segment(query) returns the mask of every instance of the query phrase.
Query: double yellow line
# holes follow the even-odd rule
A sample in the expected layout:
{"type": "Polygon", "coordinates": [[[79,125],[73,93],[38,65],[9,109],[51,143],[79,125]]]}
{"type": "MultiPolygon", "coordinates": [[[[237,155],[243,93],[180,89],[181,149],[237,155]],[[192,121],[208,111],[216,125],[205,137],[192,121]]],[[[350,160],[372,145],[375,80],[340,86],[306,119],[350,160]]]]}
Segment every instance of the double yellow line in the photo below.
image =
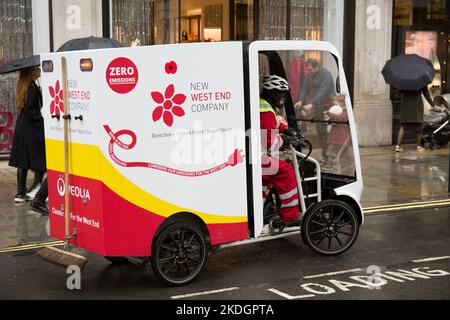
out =
{"type": "Polygon", "coordinates": [[[37,249],[41,248],[45,246],[58,246],[63,245],[66,243],[63,241],[51,241],[47,242],[36,243],[32,244],[22,245],[12,247],[8,247],[1,249],[0,248],[0,253],[14,252],[19,251],[37,249]]]}
{"type": "MultiPolygon", "coordinates": [[[[450,206],[450,198],[445,200],[439,200],[423,202],[418,202],[402,204],[389,205],[370,207],[363,208],[364,215],[365,214],[384,212],[394,212],[403,210],[414,209],[421,209],[433,207],[439,207],[450,206]]],[[[17,246],[0,249],[0,253],[4,253],[20,251],[27,250],[37,249],[41,248],[45,246],[60,246],[65,244],[65,241],[52,241],[32,244],[24,245],[17,246]]]]}
{"type": "Polygon", "coordinates": [[[440,200],[421,202],[417,202],[400,204],[380,206],[371,207],[363,208],[364,214],[376,213],[381,212],[394,212],[403,210],[414,209],[421,209],[433,207],[437,207],[450,206],[450,198],[445,200],[440,200]]]}

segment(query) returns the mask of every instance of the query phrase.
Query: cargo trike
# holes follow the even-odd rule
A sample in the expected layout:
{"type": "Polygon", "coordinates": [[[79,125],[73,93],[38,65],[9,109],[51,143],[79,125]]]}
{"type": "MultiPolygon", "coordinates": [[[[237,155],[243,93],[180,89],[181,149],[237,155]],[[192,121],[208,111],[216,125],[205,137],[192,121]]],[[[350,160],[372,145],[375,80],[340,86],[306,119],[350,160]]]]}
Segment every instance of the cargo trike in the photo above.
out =
{"type": "MultiPolygon", "coordinates": [[[[354,118],[341,58],[336,48],[327,42],[311,41],[256,41],[251,43],[233,42],[178,44],[51,53],[41,56],[49,195],[50,229],[52,237],[67,241],[72,245],[101,255],[114,263],[128,257],[150,265],[158,278],[170,285],[184,285],[194,280],[203,268],[209,251],[226,247],[297,235],[316,253],[327,256],[341,254],[354,244],[363,220],[363,213],[359,202],[363,186],[354,118]],[[280,198],[274,188],[264,202],[262,195],[260,108],[260,72],[281,76],[289,82],[290,90],[284,109],[277,110],[294,131],[295,149],[291,142],[282,148],[279,155],[293,166],[296,177],[301,225],[286,225],[280,219],[280,198]],[[313,73],[300,72],[296,65],[313,61],[332,78],[330,91],[325,101],[310,103],[321,112],[303,112],[297,104],[297,97],[313,73]],[[266,69],[260,67],[262,55],[267,61],[266,69]],[[333,103],[335,95],[341,97],[333,103]]],[[[306,92],[304,105],[314,96],[314,92],[306,92]]]]}

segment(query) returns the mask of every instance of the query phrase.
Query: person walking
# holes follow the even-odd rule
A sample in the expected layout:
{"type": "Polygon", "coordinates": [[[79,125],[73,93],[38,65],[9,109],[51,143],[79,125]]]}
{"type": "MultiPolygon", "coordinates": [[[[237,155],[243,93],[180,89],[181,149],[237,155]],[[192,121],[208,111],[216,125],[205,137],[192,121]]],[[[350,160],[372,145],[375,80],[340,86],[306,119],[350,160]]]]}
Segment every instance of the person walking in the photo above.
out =
{"type": "Polygon", "coordinates": [[[48,196],[48,189],[47,178],[45,178],[39,190],[34,198],[30,203],[30,207],[35,211],[39,212],[43,215],[47,215],[49,214],[49,210],[46,204],[46,200],[48,196]]]}
{"type": "MultiPolygon", "coordinates": [[[[300,93],[298,97],[298,101],[295,105],[296,110],[301,110],[303,118],[312,112],[314,120],[323,120],[324,111],[327,111],[332,104],[332,100],[336,93],[335,88],[335,84],[331,72],[327,69],[322,67],[316,59],[308,59],[306,63],[307,70],[307,74],[305,81],[300,89],[300,93]]],[[[320,161],[323,165],[327,160],[327,124],[316,122],[316,128],[322,150],[322,160],[320,161]]]]}
{"type": "Polygon", "coordinates": [[[421,143],[423,127],[424,105],[422,97],[422,94],[432,107],[434,105],[427,87],[426,86],[419,90],[406,90],[400,91],[401,96],[400,113],[400,123],[401,125],[398,133],[397,142],[395,149],[396,152],[402,152],[403,150],[401,144],[405,134],[415,134],[417,144],[415,149],[419,152],[423,151],[423,147],[421,143]]]}
{"type": "Polygon", "coordinates": [[[15,102],[17,107],[20,112],[17,119],[14,134],[10,155],[9,166],[17,168],[17,192],[15,196],[15,202],[24,202],[30,199],[30,195],[27,196],[27,191],[30,193],[39,188],[46,170],[45,151],[44,124],[43,118],[41,114],[42,102],[42,95],[41,88],[36,84],[36,80],[40,77],[41,71],[38,65],[21,70],[17,86],[15,102]],[[27,190],[26,186],[28,169],[34,171],[35,175],[32,189],[27,190]]]}

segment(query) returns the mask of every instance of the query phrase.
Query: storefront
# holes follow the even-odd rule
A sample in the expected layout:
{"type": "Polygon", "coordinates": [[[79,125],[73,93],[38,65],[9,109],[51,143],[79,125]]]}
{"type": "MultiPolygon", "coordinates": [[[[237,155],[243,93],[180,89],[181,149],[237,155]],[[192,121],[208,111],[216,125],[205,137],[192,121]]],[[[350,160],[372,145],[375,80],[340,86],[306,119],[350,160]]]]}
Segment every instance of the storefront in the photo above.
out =
{"type": "MultiPolygon", "coordinates": [[[[32,16],[31,0],[2,0],[0,4],[0,64],[9,60],[31,55],[33,54],[32,16]]],[[[16,73],[0,76],[0,153],[9,152],[12,143],[14,124],[17,113],[14,103],[15,89],[16,83],[18,78],[16,73]]]]}
{"type": "MultiPolygon", "coordinates": [[[[432,97],[438,95],[450,92],[450,59],[449,55],[450,51],[450,17],[449,13],[450,7],[450,1],[446,0],[395,0],[393,16],[392,56],[404,53],[410,54],[414,53],[428,59],[432,62],[436,72],[435,78],[429,86],[429,90],[432,97]]],[[[399,126],[399,94],[392,89],[391,98],[393,102],[393,142],[395,142],[399,126]]],[[[404,142],[414,142],[414,136],[404,142]]],[[[425,101],[426,107],[430,106],[425,101]]]]}
{"type": "Polygon", "coordinates": [[[343,15],[344,5],[344,0],[203,0],[139,0],[131,2],[120,0],[111,0],[102,3],[111,7],[111,37],[129,45],[133,44],[148,45],[152,44],[234,40],[277,39],[327,40],[335,44],[342,53],[344,21],[343,15]]]}

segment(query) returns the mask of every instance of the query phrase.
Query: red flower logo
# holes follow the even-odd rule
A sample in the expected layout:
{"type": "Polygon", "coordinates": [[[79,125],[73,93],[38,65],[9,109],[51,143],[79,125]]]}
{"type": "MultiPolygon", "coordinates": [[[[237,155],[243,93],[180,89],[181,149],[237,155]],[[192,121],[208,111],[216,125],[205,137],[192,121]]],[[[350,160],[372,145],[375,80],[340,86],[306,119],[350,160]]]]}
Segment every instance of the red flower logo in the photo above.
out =
{"type": "Polygon", "coordinates": [[[184,116],[185,114],[184,110],[179,106],[184,103],[186,99],[185,95],[180,93],[174,95],[175,90],[173,84],[170,84],[166,89],[164,95],[157,91],[151,92],[152,99],[159,105],[155,108],[152,114],[153,121],[155,122],[161,119],[162,117],[165,124],[170,127],[173,125],[174,119],[173,115],[180,117],[184,116]]]}
{"type": "MultiPolygon", "coordinates": [[[[52,101],[50,105],[50,111],[53,116],[53,114],[60,115],[60,113],[64,112],[63,94],[63,90],[61,90],[59,80],[57,80],[54,88],[51,86],[49,86],[49,92],[52,99],[52,101]]],[[[57,118],[58,120],[59,122],[59,118],[57,118]]]]}
{"type": "Polygon", "coordinates": [[[175,74],[177,71],[177,64],[173,61],[171,61],[165,64],[165,72],[168,74],[175,74]]]}

